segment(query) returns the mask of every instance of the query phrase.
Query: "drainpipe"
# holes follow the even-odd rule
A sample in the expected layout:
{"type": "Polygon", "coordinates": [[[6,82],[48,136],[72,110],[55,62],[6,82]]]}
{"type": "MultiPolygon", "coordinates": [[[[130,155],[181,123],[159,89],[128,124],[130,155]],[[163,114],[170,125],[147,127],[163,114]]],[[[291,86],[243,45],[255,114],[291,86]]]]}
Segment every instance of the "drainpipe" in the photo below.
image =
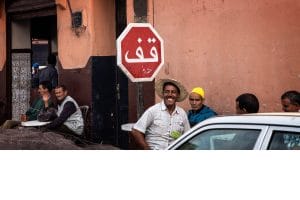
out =
{"type": "Polygon", "coordinates": [[[70,1],[68,0],[67,1],[69,9],[72,22],[72,28],[74,23],[73,22],[73,13],[70,1]]]}

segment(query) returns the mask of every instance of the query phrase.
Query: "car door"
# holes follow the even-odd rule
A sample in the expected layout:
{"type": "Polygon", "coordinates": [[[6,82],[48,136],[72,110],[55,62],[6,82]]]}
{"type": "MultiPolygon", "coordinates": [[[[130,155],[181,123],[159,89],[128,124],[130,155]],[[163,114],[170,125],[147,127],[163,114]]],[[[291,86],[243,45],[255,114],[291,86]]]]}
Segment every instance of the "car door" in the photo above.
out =
{"type": "Polygon", "coordinates": [[[262,149],[273,150],[300,150],[300,127],[294,127],[274,126],[270,126],[268,130],[265,138],[262,145],[262,149]]]}
{"type": "Polygon", "coordinates": [[[191,132],[186,134],[186,137],[183,137],[176,141],[174,145],[168,149],[189,150],[241,150],[260,149],[264,138],[267,132],[268,127],[263,125],[255,125],[219,124],[217,125],[210,125],[196,129],[191,132]]]}

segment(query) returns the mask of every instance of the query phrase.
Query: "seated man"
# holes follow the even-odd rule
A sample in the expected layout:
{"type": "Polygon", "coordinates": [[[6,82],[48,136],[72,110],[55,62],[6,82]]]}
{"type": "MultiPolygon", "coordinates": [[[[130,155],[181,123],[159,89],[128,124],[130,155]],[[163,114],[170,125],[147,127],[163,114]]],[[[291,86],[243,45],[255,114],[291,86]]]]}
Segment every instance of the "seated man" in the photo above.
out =
{"type": "Polygon", "coordinates": [[[246,93],[242,94],[236,98],[236,114],[242,114],[253,113],[257,113],[259,110],[259,102],[257,98],[254,94],[249,93],[246,93]]]}
{"type": "Polygon", "coordinates": [[[283,94],[282,94],[281,98],[282,110],[285,112],[300,112],[300,93],[297,91],[288,91],[283,94]]]}
{"type": "Polygon", "coordinates": [[[80,109],[78,105],[74,99],[68,95],[67,89],[64,85],[60,85],[55,88],[55,95],[57,99],[58,108],[57,113],[57,118],[55,119],[49,124],[45,127],[51,130],[56,130],[60,132],[69,134],[82,135],[84,128],[84,126],[82,114],[80,109]]]}
{"type": "MultiPolygon", "coordinates": [[[[25,114],[21,115],[22,121],[28,121],[37,120],[38,115],[43,108],[45,107],[43,99],[48,99],[47,102],[48,100],[46,107],[54,107],[54,104],[51,98],[51,95],[52,87],[51,83],[47,81],[44,81],[39,84],[39,86],[38,90],[40,97],[39,97],[33,101],[32,105],[27,111],[25,114]]],[[[13,128],[17,126],[21,123],[21,121],[13,120],[6,120],[2,126],[0,127],[7,129],[13,128]]]]}

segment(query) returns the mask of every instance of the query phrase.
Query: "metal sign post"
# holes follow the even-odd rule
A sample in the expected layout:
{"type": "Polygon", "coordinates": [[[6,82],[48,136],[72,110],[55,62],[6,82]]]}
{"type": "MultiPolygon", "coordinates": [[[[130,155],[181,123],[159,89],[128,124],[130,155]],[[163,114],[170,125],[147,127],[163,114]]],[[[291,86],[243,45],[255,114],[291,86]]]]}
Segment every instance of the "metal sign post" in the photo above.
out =
{"type": "Polygon", "coordinates": [[[160,70],[164,63],[164,51],[163,40],[152,26],[151,24],[147,23],[130,23],[118,38],[117,41],[117,63],[120,68],[127,76],[132,82],[137,82],[137,107],[138,119],[144,110],[143,105],[143,87],[141,82],[152,81],[160,70]]]}

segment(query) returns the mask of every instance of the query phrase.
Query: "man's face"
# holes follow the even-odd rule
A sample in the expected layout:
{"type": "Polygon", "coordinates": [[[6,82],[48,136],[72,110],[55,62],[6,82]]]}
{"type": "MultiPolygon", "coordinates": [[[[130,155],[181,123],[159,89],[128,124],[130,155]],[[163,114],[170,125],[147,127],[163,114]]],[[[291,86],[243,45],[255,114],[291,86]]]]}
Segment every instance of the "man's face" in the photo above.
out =
{"type": "Polygon", "coordinates": [[[163,92],[164,100],[164,102],[167,107],[172,106],[176,104],[176,101],[179,96],[179,93],[176,87],[172,85],[165,85],[163,92]]]}
{"type": "Polygon", "coordinates": [[[48,92],[48,89],[47,88],[43,88],[43,85],[39,85],[38,91],[41,96],[42,96],[48,92]]]}
{"type": "Polygon", "coordinates": [[[290,99],[286,98],[284,99],[282,99],[281,102],[282,106],[282,110],[285,112],[299,112],[300,108],[300,105],[296,105],[291,103],[290,99]]]}
{"type": "Polygon", "coordinates": [[[67,95],[67,91],[62,91],[64,90],[60,87],[61,88],[56,88],[55,90],[55,94],[56,98],[60,101],[64,99],[67,95]]]}
{"type": "Polygon", "coordinates": [[[202,107],[203,103],[203,99],[202,98],[199,94],[192,92],[189,96],[189,102],[191,106],[192,110],[198,110],[202,107]]]}

